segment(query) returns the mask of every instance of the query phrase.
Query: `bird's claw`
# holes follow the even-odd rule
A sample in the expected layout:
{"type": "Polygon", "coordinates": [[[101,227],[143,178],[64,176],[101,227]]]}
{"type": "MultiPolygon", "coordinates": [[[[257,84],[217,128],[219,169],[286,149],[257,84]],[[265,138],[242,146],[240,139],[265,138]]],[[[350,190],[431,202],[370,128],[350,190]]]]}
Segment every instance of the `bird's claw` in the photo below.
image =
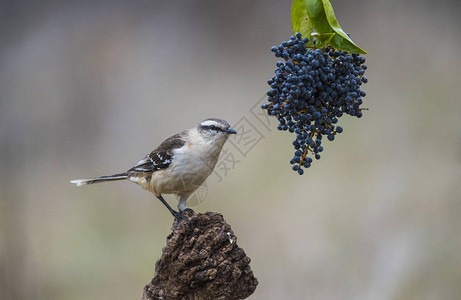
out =
{"type": "Polygon", "coordinates": [[[174,212],[173,215],[177,221],[179,219],[178,217],[182,218],[184,220],[189,224],[193,223],[180,211],[178,212],[174,212]]]}

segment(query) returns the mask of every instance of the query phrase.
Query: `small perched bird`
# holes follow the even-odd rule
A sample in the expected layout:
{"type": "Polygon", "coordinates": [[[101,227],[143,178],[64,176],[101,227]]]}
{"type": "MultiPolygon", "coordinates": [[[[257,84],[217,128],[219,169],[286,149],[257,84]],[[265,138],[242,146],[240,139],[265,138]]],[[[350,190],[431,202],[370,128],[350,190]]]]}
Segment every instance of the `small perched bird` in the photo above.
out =
{"type": "Polygon", "coordinates": [[[230,134],[236,134],[227,121],[214,118],[210,118],[201,122],[194,127],[169,137],[154,150],[128,171],[117,174],[89,179],[81,179],[69,181],[79,186],[108,181],[122,180],[126,179],[138,184],[143,188],[153,193],[169,210],[175,218],[179,216],[189,222],[189,221],[182,213],[186,208],[187,199],[206,179],[212,172],[218,160],[219,155],[223,146],[230,134]],[[162,194],[174,194],[178,200],[178,212],[172,209],[162,196],[162,194]]]}

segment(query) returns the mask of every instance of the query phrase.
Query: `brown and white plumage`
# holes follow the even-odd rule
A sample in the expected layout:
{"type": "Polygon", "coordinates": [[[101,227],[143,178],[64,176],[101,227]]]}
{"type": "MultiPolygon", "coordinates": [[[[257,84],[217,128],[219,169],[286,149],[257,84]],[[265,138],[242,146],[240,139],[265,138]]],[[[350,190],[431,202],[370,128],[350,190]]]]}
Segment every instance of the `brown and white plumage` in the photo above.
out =
{"type": "Polygon", "coordinates": [[[154,150],[130,169],[123,173],[89,179],[80,179],[70,181],[78,186],[95,183],[127,179],[138,184],[145,189],[151,192],[157,197],[173,212],[163,198],[161,194],[174,194],[178,200],[178,207],[181,212],[186,208],[186,202],[190,195],[203,183],[213,170],[217,162],[221,150],[229,135],[236,133],[226,121],[214,118],[210,118],[203,121],[190,129],[174,135],[165,140],[154,150]]]}

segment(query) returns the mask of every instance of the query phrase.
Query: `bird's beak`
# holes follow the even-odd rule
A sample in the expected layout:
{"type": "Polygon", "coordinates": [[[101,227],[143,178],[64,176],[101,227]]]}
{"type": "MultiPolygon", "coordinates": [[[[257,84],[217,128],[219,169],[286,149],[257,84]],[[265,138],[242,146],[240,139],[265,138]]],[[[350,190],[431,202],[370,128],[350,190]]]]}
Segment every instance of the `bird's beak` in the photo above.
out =
{"type": "Polygon", "coordinates": [[[226,133],[231,134],[237,134],[237,132],[233,129],[230,127],[226,130],[226,133]]]}

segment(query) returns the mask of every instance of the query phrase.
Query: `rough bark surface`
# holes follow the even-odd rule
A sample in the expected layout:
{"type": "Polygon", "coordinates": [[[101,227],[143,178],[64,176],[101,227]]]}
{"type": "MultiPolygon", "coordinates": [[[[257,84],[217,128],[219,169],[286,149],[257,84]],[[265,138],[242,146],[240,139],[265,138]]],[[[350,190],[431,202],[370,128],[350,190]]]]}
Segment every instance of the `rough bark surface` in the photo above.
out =
{"type": "Polygon", "coordinates": [[[199,300],[217,299],[221,300],[242,299],[246,298],[254,292],[258,283],[250,267],[250,259],[237,244],[237,239],[232,230],[230,225],[226,223],[221,214],[212,212],[195,214],[188,209],[185,213],[193,224],[188,224],[183,220],[175,221],[172,227],[172,232],[167,238],[167,242],[155,267],[155,276],[149,284],[144,288],[142,300],[162,299],[167,300],[185,299],[190,300],[199,300]]]}

